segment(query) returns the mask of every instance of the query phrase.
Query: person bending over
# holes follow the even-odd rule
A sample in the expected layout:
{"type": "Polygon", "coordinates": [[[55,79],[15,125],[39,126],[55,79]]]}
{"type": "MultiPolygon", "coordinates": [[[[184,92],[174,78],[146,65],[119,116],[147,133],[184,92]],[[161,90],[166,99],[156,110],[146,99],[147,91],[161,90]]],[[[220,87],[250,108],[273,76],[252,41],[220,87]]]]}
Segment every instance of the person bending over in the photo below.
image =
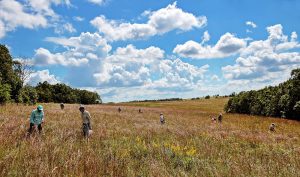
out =
{"type": "Polygon", "coordinates": [[[44,114],[42,105],[38,105],[37,108],[38,109],[33,110],[30,117],[30,128],[28,130],[29,135],[33,133],[34,128],[37,128],[40,134],[42,131],[42,125],[44,122],[44,114]]]}

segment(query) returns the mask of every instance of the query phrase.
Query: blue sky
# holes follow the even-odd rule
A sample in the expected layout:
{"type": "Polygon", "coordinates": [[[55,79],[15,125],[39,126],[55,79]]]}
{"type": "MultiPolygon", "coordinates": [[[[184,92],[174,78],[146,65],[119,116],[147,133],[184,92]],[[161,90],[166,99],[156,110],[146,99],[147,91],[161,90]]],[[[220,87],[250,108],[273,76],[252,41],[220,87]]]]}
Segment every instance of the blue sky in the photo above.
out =
{"type": "Polygon", "coordinates": [[[34,65],[35,71],[29,79],[28,84],[34,85],[38,82],[45,81],[52,83],[62,82],[78,88],[88,89],[100,93],[104,101],[124,101],[140,99],[155,99],[177,97],[188,98],[202,96],[209,94],[228,94],[243,90],[256,89],[271,85],[275,85],[287,79],[292,69],[300,66],[300,58],[298,36],[300,29],[300,1],[292,0],[203,0],[183,1],[111,0],[0,0],[0,43],[8,46],[14,58],[26,60],[34,65]]]}

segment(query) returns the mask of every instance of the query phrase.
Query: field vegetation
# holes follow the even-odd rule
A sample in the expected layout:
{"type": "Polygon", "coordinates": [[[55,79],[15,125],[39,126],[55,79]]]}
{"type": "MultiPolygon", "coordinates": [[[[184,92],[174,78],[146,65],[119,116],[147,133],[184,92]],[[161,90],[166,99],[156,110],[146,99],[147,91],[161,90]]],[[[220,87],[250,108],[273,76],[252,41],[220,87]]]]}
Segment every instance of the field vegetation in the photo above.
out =
{"type": "Polygon", "coordinates": [[[30,112],[36,107],[11,104],[0,106],[0,176],[207,176],[300,176],[300,122],[291,120],[236,114],[223,114],[223,120],[222,124],[211,122],[211,116],[217,116],[223,109],[229,98],[207,99],[160,102],[142,102],[107,105],[88,105],[87,110],[92,114],[92,127],[94,131],[88,143],[82,138],[80,113],[78,109],[79,105],[65,104],[65,110],[60,110],[59,104],[43,104],[45,112],[45,121],[43,135],[34,135],[30,138],[25,138],[30,112]],[[162,111],[167,121],[165,125],[159,125],[159,115],[162,111]],[[271,123],[276,123],[276,132],[270,132],[268,128],[271,123]],[[122,110],[119,114],[117,110],[120,106],[122,110]],[[138,109],[142,109],[142,113],[138,113],[138,109]]]}

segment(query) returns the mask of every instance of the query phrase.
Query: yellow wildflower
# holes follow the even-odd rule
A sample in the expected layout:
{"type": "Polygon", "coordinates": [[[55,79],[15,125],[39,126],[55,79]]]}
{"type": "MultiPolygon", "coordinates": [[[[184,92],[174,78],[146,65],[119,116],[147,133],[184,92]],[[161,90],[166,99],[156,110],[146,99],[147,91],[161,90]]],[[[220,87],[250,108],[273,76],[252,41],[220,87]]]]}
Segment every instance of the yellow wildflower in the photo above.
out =
{"type": "Polygon", "coordinates": [[[196,153],[196,149],[192,148],[185,153],[189,156],[194,156],[196,153]]]}

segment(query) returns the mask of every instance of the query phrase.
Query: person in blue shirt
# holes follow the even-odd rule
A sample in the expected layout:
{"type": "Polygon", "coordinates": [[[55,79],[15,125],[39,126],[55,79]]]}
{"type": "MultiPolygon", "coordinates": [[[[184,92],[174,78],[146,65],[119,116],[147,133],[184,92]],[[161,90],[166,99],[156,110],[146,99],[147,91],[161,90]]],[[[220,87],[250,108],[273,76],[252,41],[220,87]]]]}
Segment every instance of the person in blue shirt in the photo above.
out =
{"type": "Polygon", "coordinates": [[[38,104],[37,109],[33,110],[30,117],[30,129],[29,127],[28,132],[30,135],[37,126],[39,133],[41,133],[42,129],[42,123],[44,123],[44,115],[43,108],[40,104],[39,106],[38,104]]]}

